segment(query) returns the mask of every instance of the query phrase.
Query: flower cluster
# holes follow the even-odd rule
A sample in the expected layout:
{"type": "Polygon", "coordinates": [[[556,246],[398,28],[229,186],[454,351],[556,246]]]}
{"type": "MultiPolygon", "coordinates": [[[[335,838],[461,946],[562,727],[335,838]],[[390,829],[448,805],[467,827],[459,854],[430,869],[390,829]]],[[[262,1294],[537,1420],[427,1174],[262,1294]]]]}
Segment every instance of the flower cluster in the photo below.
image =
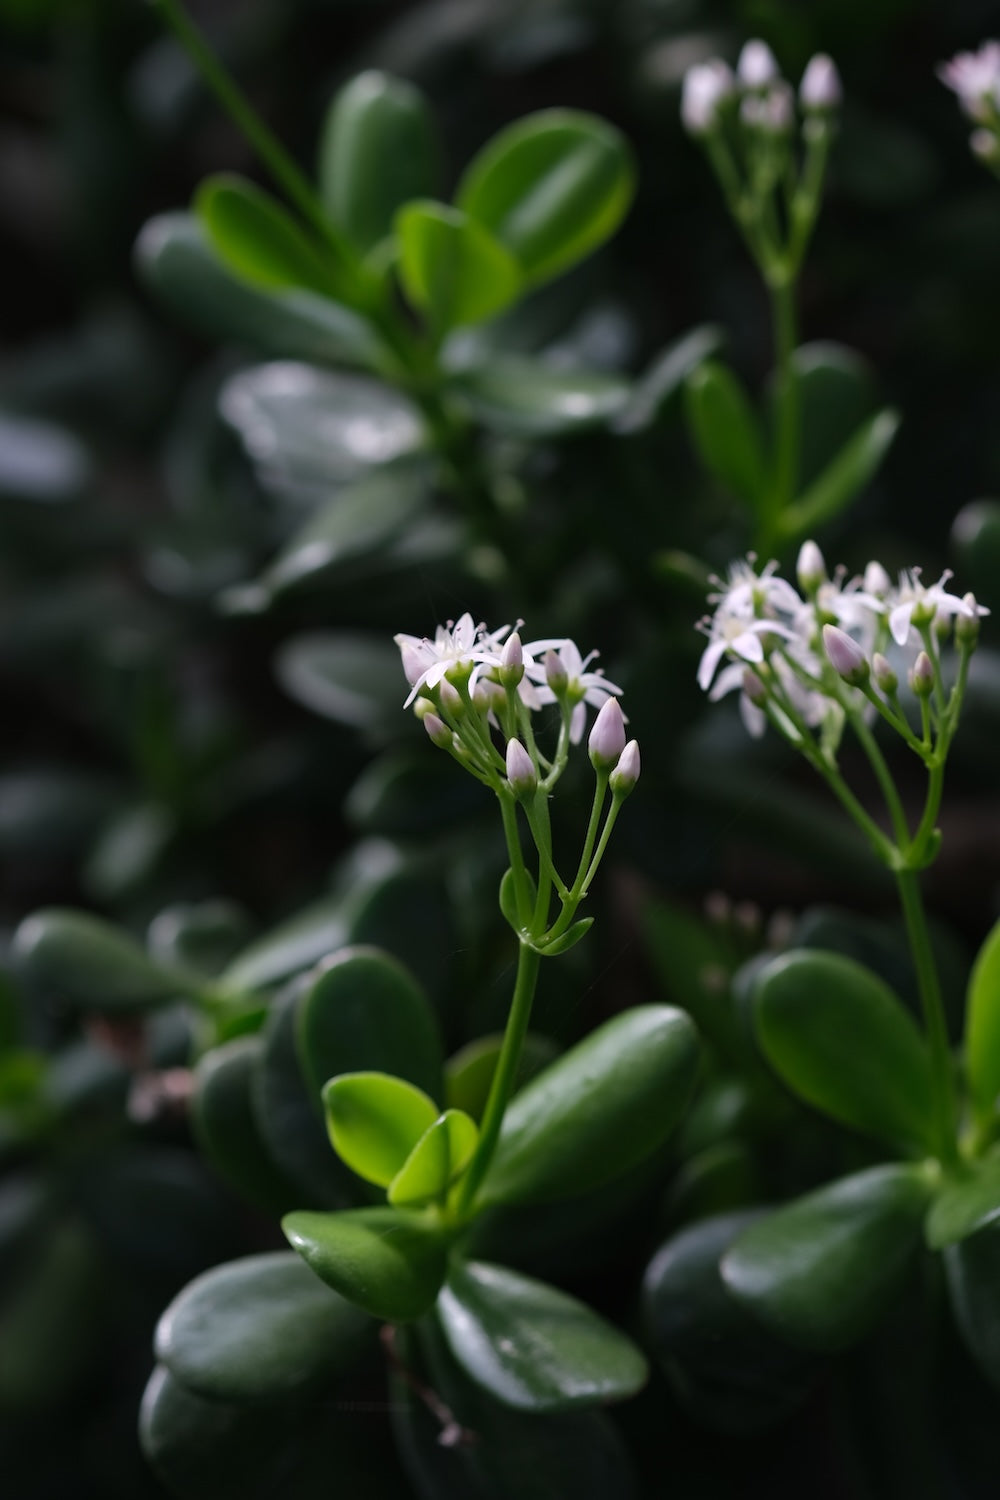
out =
{"type": "MultiPolygon", "coordinates": [[[[716,58],[689,68],[683,82],[681,112],[684,127],[694,136],[705,136],[721,127],[728,106],[737,106],[740,123],[751,129],[778,135],[790,133],[795,119],[795,98],[791,85],[781,75],[773,54],[765,42],[754,38],[743,47],[734,72],[723,60],[716,58]]],[[[834,62],[823,53],[811,58],[800,81],[798,96],[800,108],[807,118],[821,117],[835,110],[841,101],[841,84],[834,62]]]]}
{"type": "Polygon", "coordinates": [[[800,550],[797,568],[799,591],[778,575],[773,562],[757,570],[754,558],[732,564],[727,581],[715,580],[717,590],[708,596],[715,610],[698,625],[709,639],[698,668],[698,682],[714,701],[734,690],[740,690],[742,718],[751,734],[760,735],[769,719],[792,742],[802,743],[812,730],[821,730],[824,744],[836,744],[847,712],[867,717],[879,712],[906,738],[930,748],[929,725],[919,743],[909,732],[896,700],[898,677],[885,654],[894,646],[906,652],[910,686],[926,702],[928,683],[936,693],[936,712],[943,718],[950,708],[943,692],[939,648],[952,627],[964,659],[975,645],[980,617],[988,613],[969,593],[961,597],[948,591],[949,572],[932,585],[922,584],[919,568],[902,573],[896,586],[880,563],[870,562],[863,576],[849,578],[842,567],[829,576],[820,549],[810,540],[800,550]]]}
{"type": "Polygon", "coordinates": [[[970,138],[970,145],[975,155],[996,171],[1000,171],[1000,41],[992,40],[983,43],[977,52],[963,52],[938,67],[938,78],[957,95],[963,113],[977,124],[970,138]]]}

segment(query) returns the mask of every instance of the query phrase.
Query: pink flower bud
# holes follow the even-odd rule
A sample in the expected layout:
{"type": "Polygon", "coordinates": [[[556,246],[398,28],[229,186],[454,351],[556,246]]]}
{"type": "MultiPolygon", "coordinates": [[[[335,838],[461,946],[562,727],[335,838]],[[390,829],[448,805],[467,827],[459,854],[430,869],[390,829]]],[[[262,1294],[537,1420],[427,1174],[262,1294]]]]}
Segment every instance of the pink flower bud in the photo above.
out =
{"type": "Polygon", "coordinates": [[[926,651],[921,651],[917,657],[908,679],[910,687],[914,694],[919,697],[928,697],[934,689],[934,672],[933,665],[926,651]]]}
{"type": "Polygon", "coordinates": [[[713,59],[707,62],[695,65],[686,71],[683,82],[681,108],[681,116],[684,127],[692,136],[702,136],[712,131],[718,125],[720,108],[734,91],[735,83],[731,69],[720,59],[713,59]]]}
{"type": "Polygon", "coordinates": [[[465,705],[461,695],[455,686],[445,676],[439,684],[439,694],[441,706],[454,717],[461,717],[465,710],[465,705]]]}
{"type": "Polygon", "coordinates": [[[617,699],[612,697],[603,704],[596,718],[590,734],[588,746],[591,763],[597,770],[611,770],[618,762],[626,746],[626,735],[623,715],[617,699]]]}
{"type": "Polygon", "coordinates": [[[891,697],[898,691],[898,679],[897,675],[884,655],[876,652],[872,661],[872,670],[875,684],[884,695],[891,697]]]}
{"type": "Polygon", "coordinates": [[[737,75],[741,83],[748,88],[761,88],[767,86],[778,78],[779,72],[776,60],[769,46],[760,39],[751,39],[742,48],[737,64],[737,75]]]}
{"type": "Polygon", "coordinates": [[[547,685],[558,698],[566,689],[569,681],[567,672],[560,656],[556,651],[548,649],[543,658],[547,685]]]}
{"type": "Polygon", "coordinates": [[[434,712],[429,712],[424,715],[422,720],[424,728],[432,742],[440,748],[450,748],[453,742],[453,733],[434,712]]]}
{"type": "Polygon", "coordinates": [[[519,634],[515,631],[510,635],[503,648],[501,655],[501,663],[498,674],[501,683],[505,687],[516,687],[521,681],[524,675],[523,653],[522,644],[519,634]]]}
{"type": "Polygon", "coordinates": [[[637,741],[633,739],[626,744],[615,768],[610,774],[609,785],[613,794],[619,797],[627,796],[633,789],[639,778],[641,767],[641,760],[637,741]]]}
{"type": "Polygon", "coordinates": [[[506,769],[508,782],[517,797],[521,798],[533,794],[537,788],[538,780],[536,768],[521,741],[512,738],[508,742],[506,752],[506,769]]]}
{"type": "Polygon", "coordinates": [[[757,707],[763,707],[767,698],[767,689],[760,676],[747,666],[743,671],[742,690],[748,700],[757,707]]]}
{"type": "Polygon", "coordinates": [[[800,586],[805,593],[812,594],[827,578],[824,556],[815,541],[807,540],[802,544],[797,561],[797,575],[800,586]]]}
{"type": "Polygon", "coordinates": [[[889,593],[892,587],[891,579],[882,564],[874,560],[867,564],[864,575],[863,587],[865,592],[877,598],[882,599],[889,593]]]}
{"type": "Polygon", "coordinates": [[[803,110],[812,113],[828,112],[838,108],[842,98],[842,88],[839,73],[832,59],[827,54],[816,54],[808,62],[800,84],[799,97],[803,110]]]}
{"type": "Polygon", "coordinates": [[[860,686],[868,679],[870,668],[869,663],[860,645],[845,632],[836,626],[828,624],[823,627],[823,642],[826,653],[831,664],[844,681],[853,686],[860,686]]]}

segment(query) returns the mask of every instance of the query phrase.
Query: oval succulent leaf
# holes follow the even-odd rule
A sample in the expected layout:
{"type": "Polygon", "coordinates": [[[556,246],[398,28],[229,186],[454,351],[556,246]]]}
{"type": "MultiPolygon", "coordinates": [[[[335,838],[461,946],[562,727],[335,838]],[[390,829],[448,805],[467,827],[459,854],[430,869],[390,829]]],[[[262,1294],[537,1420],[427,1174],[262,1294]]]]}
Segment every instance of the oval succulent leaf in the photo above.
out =
{"type": "Polygon", "coordinates": [[[967,1075],[974,1109],[979,1120],[985,1122],[994,1117],[1000,1097],[1000,921],[993,928],[977,955],[968,986],[965,1039],[964,1043],[967,1075]]]}
{"type": "Polygon", "coordinates": [[[463,1172],[471,1159],[480,1135],[474,1121],[461,1111],[452,1109],[441,1115],[419,1140],[387,1189],[389,1202],[397,1206],[416,1205],[441,1197],[463,1172]]]}
{"type": "Polygon", "coordinates": [[[422,1316],[432,1305],[446,1274],[447,1238],[416,1214],[388,1207],[381,1207],[326,1214],[302,1211],[287,1214],[281,1223],[288,1241],[319,1278],[351,1302],[373,1316],[393,1322],[404,1322],[422,1316]]]}
{"type": "Polygon", "coordinates": [[[469,1376],[507,1406],[537,1412],[550,1412],[598,1404],[632,1395],[647,1381],[647,1365],[641,1353],[630,1340],[579,1301],[546,1284],[502,1267],[476,1262],[456,1263],[438,1297],[438,1312],[451,1352],[469,1376]]]}
{"type": "Polygon", "coordinates": [[[140,1010],[163,1004],[197,988],[198,980],[174,967],[154,961],[134,939],[111,924],[84,912],[59,908],[45,908],[24,919],[15,936],[14,955],[25,964],[33,978],[54,989],[60,998],[108,1011],[140,1010]]]}
{"type": "Polygon", "coordinates": [[[339,287],[335,263],[328,248],[317,245],[275,199],[239,176],[224,174],[205,179],[197,191],[194,209],[218,255],[229,268],[251,284],[268,288],[296,287],[336,297],[339,287]]]}
{"type": "MultiPolygon", "coordinates": [[[[323,1089],[323,1099],[330,1138],[340,1158],[363,1179],[386,1188],[401,1170],[420,1139],[438,1119],[438,1108],[423,1091],[402,1079],[378,1072],[342,1074],[330,1080],[323,1089]]],[[[428,1148],[428,1162],[434,1149],[428,1148]]],[[[447,1141],[442,1147],[447,1155],[447,1141]]]]}
{"type": "Polygon", "coordinates": [[[925,1223],[925,1238],[930,1249],[939,1250],[965,1239],[983,1228],[1000,1220],[1000,1157],[994,1156],[965,1170],[961,1177],[946,1183],[932,1205],[925,1223]]]}
{"type": "Polygon", "coordinates": [[[397,215],[395,225],[400,247],[399,273],[407,298],[426,318],[439,336],[457,327],[480,322],[499,313],[518,299],[523,279],[516,260],[484,226],[461,211],[428,199],[407,204],[397,215]]]}

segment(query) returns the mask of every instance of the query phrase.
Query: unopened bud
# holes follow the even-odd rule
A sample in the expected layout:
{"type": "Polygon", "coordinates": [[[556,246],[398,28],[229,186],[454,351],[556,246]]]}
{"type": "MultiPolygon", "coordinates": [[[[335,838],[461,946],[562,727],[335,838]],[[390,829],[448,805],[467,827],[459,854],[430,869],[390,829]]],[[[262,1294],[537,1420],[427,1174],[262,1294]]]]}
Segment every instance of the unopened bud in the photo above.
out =
{"type": "Polygon", "coordinates": [[[500,683],[488,678],[480,678],[477,682],[472,695],[472,700],[475,707],[481,713],[495,712],[506,705],[506,692],[500,683]]]}
{"type": "Polygon", "coordinates": [[[711,132],[718,124],[720,107],[735,91],[735,80],[729,67],[719,58],[688,68],[683,80],[681,106],[681,119],[686,130],[693,136],[702,136],[711,132]]]}
{"type": "Polygon", "coordinates": [[[425,714],[422,720],[424,728],[432,742],[441,749],[450,748],[453,743],[453,734],[450,728],[431,710],[425,714]]]}
{"type": "Polygon", "coordinates": [[[970,137],[970,149],[977,158],[989,166],[996,166],[1000,161],[1000,140],[992,129],[980,128],[974,131],[970,137]]]}
{"type": "Polygon", "coordinates": [[[839,73],[832,59],[827,54],[816,54],[808,62],[800,83],[799,96],[803,110],[812,113],[830,112],[838,107],[842,98],[842,88],[839,73]]]}
{"type": "Polygon", "coordinates": [[[432,713],[436,711],[436,706],[432,700],[423,696],[419,696],[414,703],[413,707],[413,711],[416,717],[420,720],[424,720],[428,713],[432,713]]]}
{"type": "Polygon", "coordinates": [[[800,586],[806,594],[813,594],[828,577],[822,552],[814,540],[807,540],[801,546],[797,561],[797,575],[800,586]]]}
{"type": "Polygon", "coordinates": [[[737,64],[737,75],[741,83],[748,88],[761,88],[770,84],[779,77],[778,65],[771,49],[765,42],[759,39],[751,39],[742,48],[737,64]]]}
{"type": "Polygon", "coordinates": [[[504,687],[517,687],[524,675],[523,653],[522,644],[519,634],[515,631],[510,635],[503,648],[498,674],[500,682],[504,687]]]}
{"type": "Polygon", "coordinates": [[[550,649],[544,654],[543,661],[547,684],[554,694],[558,697],[565,692],[569,681],[567,672],[560,656],[555,650],[550,649]]]}
{"type": "Polygon", "coordinates": [[[884,598],[892,588],[892,583],[888,573],[881,563],[873,560],[867,564],[864,575],[863,586],[865,592],[877,598],[884,598]]]}
{"type": "Polygon", "coordinates": [[[822,630],[824,648],[831,664],[844,681],[851,686],[861,686],[867,681],[870,671],[870,665],[861,646],[845,632],[836,626],[828,624],[822,630]]]}
{"type": "Polygon", "coordinates": [[[454,718],[459,718],[465,713],[465,702],[456,687],[446,677],[441,680],[439,687],[439,697],[442,708],[448,711],[454,718]]]}
{"type": "Polygon", "coordinates": [[[743,671],[742,686],[742,691],[749,701],[758,707],[763,707],[767,699],[767,689],[762,679],[751,668],[747,667],[743,671]]]}
{"type": "Polygon", "coordinates": [[[926,651],[921,651],[917,657],[913,667],[909,672],[908,679],[911,690],[917,697],[928,697],[932,692],[934,685],[934,672],[931,660],[926,651]]]}
{"type": "Polygon", "coordinates": [[[526,749],[519,740],[513,738],[508,741],[506,753],[506,769],[508,781],[517,798],[533,795],[538,785],[537,771],[526,749]]]}
{"type": "Polygon", "coordinates": [[[641,767],[641,759],[637,741],[633,739],[626,744],[615,768],[610,774],[609,785],[613,795],[620,797],[627,796],[633,789],[639,778],[641,767]]]}
{"type": "Polygon", "coordinates": [[[609,771],[617,764],[626,746],[626,736],[623,714],[616,698],[610,697],[602,706],[596,718],[589,737],[588,746],[591,763],[595,769],[609,771]]]}
{"type": "Polygon", "coordinates": [[[898,676],[882,653],[875,652],[872,662],[872,672],[875,684],[884,695],[888,697],[894,696],[898,689],[898,676]]]}
{"type": "Polygon", "coordinates": [[[962,601],[964,608],[955,615],[955,638],[957,643],[964,646],[974,645],[978,639],[980,631],[980,609],[973,593],[969,592],[964,595],[962,601]]]}

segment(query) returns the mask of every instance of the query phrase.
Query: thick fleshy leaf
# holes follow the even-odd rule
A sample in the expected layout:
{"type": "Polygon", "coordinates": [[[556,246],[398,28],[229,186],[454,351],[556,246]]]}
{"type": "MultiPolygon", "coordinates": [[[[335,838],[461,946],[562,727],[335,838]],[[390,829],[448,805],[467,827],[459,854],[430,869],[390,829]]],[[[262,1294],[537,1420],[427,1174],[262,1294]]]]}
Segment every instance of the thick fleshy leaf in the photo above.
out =
{"type": "Polygon", "coordinates": [[[798,460],[800,490],[812,482],[849,440],[876,407],[876,387],[872,366],[856,351],[835,342],[822,341],[800,345],[793,353],[791,363],[797,389],[801,429],[798,460]]]}
{"type": "Polygon", "coordinates": [[[446,1272],[447,1241],[443,1234],[418,1214],[387,1207],[354,1210],[331,1214],[296,1212],[286,1215],[281,1224],[290,1243],[318,1277],[353,1304],[378,1318],[393,1322],[404,1322],[422,1316],[434,1302],[446,1272]]]}
{"type": "Polygon", "coordinates": [[[781,955],[761,970],[754,987],[754,1013],[757,1036],[766,1057],[782,1079],[800,1097],[844,1124],[892,1145],[923,1153],[932,1146],[933,1112],[930,1066],[927,1050],[916,1024],[892,991],[870,969],[834,953],[800,950],[781,955]]]}
{"type": "Polygon", "coordinates": [[[436,183],[439,153],[434,124],[424,95],[411,83],[371,69],[356,76],[337,93],[324,123],[319,162],[319,184],[323,202],[334,224],[365,254],[391,233],[395,212],[407,202],[433,193],[436,183]]]}
{"type": "Polygon", "coordinates": [[[415,308],[425,314],[437,334],[493,317],[516,300],[521,290],[522,280],[517,261],[481,224],[459,210],[426,199],[406,205],[396,216],[395,228],[400,248],[399,273],[406,295],[415,308]]]}
{"type": "Polygon", "coordinates": [[[370,1318],[318,1281],[299,1256],[288,1250],[250,1256],[214,1267],[186,1286],[163,1313],[156,1328],[155,1355],[185,1387],[197,1394],[224,1401],[254,1401],[322,1390],[351,1369],[375,1333],[370,1318]]]}
{"type": "MultiPolygon", "coordinates": [[[[323,1098],[331,1141],[339,1156],[355,1173],[378,1186],[387,1187],[407,1161],[421,1137],[436,1123],[438,1107],[424,1092],[402,1079],[378,1072],[346,1073],[333,1078],[323,1088],[323,1098]]],[[[445,1178],[447,1170],[447,1138],[435,1137],[445,1178]]]]}
{"type": "Polygon", "coordinates": [[[809,1391],[816,1366],[814,1359],[773,1336],[726,1291],[719,1272],[720,1259],[741,1233],[762,1217],[760,1209],[707,1217],[674,1235],[658,1251],[644,1275],[642,1307],[643,1327],[651,1352],[662,1365],[681,1404],[703,1422],[728,1431],[755,1431],[783,1418],[803,1402],[809,1391]]]}
{"type": "Polygon", "coordinates": [[[615,232],[630,205],[634,189],[634,167],[626,140],[613,126],[589,114],[553,108],[521,118],[492,138],[467,167],[455,196],[458,205],[487,228],[512,252],[531,285],[547,281],[591,253],[615,232]]]}
{"type": "Polygon", "coordinates": [[[227,1042],[203,1055],[195,1071],[195,1086],[192,1107],[192,1122],[199,1145],[214,1167],[232,1187],[251,1201],[270,1211],[284,1211],[299,1197],[271,1157],[258,1130],[252,1102],[252,1083],[263,1045],[257,1036],[246,1036],[227,1042]]]}
{"type": "Polygon", "coordinates": [[[625,404],[612,422],[612,429],[623,436],[643,431],[655,423],[690,375],[707,359],[718,351],[724,339],[724,331],[716,325],[703,325],[688,332],[662,350],[633,384],[625,404]]]}
{"type": "Polygon", "coordinates": [[[259,991],[311,967],[320,960],[343,946],[346,936],[347,925],[343,900],[338,896],[324,896],[253,942],[233,960],[220,977],[218,983],[220,989],[234,993],[259,991]]]}
{"type": "Polygon", "coordinates": [[[860,1339],[876,1322],[898,1290],[921,1238],[921,1226],[931,1190],[928,1178],[919,1167],[881,1166],[838,1180],[770,1214],[743,1233],[722,1259],[722,1277],[730,1293],[776,1335],[801,1348],[832,1351],[845,1348],[860,1339]]]}
{"type": "Polygon", "coordinates": [[[398,648],[383,636],[353,631],[324,631],[295,635],[281,647],[274,661],[275,674],[283,689],[296,701],[324,717],[352,728],[396,736],[400,729],[400,657],[398,648]]]}
{"type": "Polygon", "coordinates": [[[744,388],[732,371],[720,363],[709,360],[700,364],[685,382],[686,409],[690,432],[703,464],[724,486],[753,507],[760,504],[768,483],[767,463],[759,423],[744,388]]]}
{"type": "Polygon", "coordinates": [[[930,1249],[939,1250],[965,1239],[982,1229],[1000,1220],[1000,1157],[995,1156],[963,1166],[961,1175],[945,1183],[930,1209],[925,1222],[925,1238],[930,1249]]]}
{"type": "Polygon", "coordinates": [[[455,1262],[438,1299],[438,1313],[452,1353],[468,1375],[506,1405],[533,1412],[549,1412],[600,1404],[632,1395],[644,1385],[648,1373],[645,1360],[633,1342],[583,1304],[548,1285],[505,1268],[480,1262],[455,1262]]]}
{"type": "MultiPolygon", "coordinates": [[[[441,1050],[436,1022],[425,995],[408,971],[389,955],[375,948],[358,947],[344,949],[326,965],[298,1006],[297,1044],[304,1075],[317,1100],[326,1082],[336,1075],[377,1070],[408,1082],[434,1099],[441,1097],[441,1050]]],[[[437,1109],[421,1131],[437,1117],[437,1109]]]]}
{"type": "Polygon", "coordinates": [[[886,408],[867,419],[793,505],[786,509],[781,518],[781,529],[784,537],[790,541],[812,533],[837,516],[856,498],[876,474],[897,432],[901,418],[894,409],[886,408]]]}
{"type": "Polygon", "coordinates": [[[174,211],[149,220],[140,235],[134,252],[140,276],[175,315],[203,332],[243,344],[265,355],[322,364],[346,364],[377,370],[388,358],[372,328],[361,315],[329,297],[295,287],[265,287],[247,283],[223,265],[195,214],[174,211]]]}
{"type": "Polygon", "coordinates": [[[504,434],[533,437],[560,436],[608,425],[624,407],[630,386],[622,377],[598,371],[565,369],[522,356],[497,356],[454,377],[449,386],[458,401],[484,426],[504,434]]]}
{"type": "Polygon", "coordinates": [[[1000,1101],[1000,921],[993,928],[978,953],[969,982],[966,1006],[966,1027],[964,1043],[966,1070],[972,1102],[977,1118],[984,1123],[994,1118],[1000,1101]]]}
{"type": "Polygon", "coordinates": [[[17,1422],[18,1413],[48,1412],[84,1379],[102,1344],[105,1332],[107,1273],[97,1241],[88,1227],[73,1219],[49,1226],[31,1255],[5,1278],[0,1303],[0,1407],[17,1422]]]}
{"type": "MultiPolygon", "coordinates": [[[[477,1121],[481,1120],[502,1046],[503,1037],[500,1033],[478,1038],[467,1044],[447,1060],[445,1071],[445,1100],[449,1106],[461,1109],[477,1121]]],[[[556,1058],[559,1048],[547,1037],[529,1031],[522,1046],[513,1092],[522,1087],[556,1058]]]]}
{"type": "Polygon", "coordinates": [[[197,987],[197,981],[179,969],[155,962],[128,934],[100,919],[81,911],[59,908],[44,908],[23,921],[15,934],[14,953],[36,981],[52,989],[60,998],[105,1011],[131,1011],[151,1008],[179,997],[197,987]]]}
{"type": "Polygon", "coordinates": [[[196,194],[195,211],[219,257],[233,272],[252,284],[266,288],[296,288],[336,296],[341,288],[337,265],[329,248],[316,242],[279,203],[249,181],[233,175],[220,175],[203,180],[196,194]]]}
{"type": "Polygon", "coordinates": [[[442,1197],[449,1186],[459,1178],[471,1159],[479,1139],[479,1131],[474,1121],[462,1111],[451,1108],[441,1115],[421,1136],[388,1187],[388,1202],[399,1207],[423,1204],[442,1197]]]}
{"type": "Polygon", "coordinates": [[[945,1248],[944,1259],[949,1294],[957,1325],[967,1348],[993,1386],[1000,1389],[1000,1256],[1000,1225],[995,1220],[967,1238],[945,1248]]]}
{"type": "MultiPolygon", "coordinates": [[[[366,473],[372,466],[384,465],[421,449],[426,441],[423,423],[409,399],[380,382],[360,375],[321,369],[287,359],[251,367],[228,378],[218,399],[221,415],[238,432],[264,486],[297,502],[327,501],[336,490],[366,473]]],[[[311,542],[328,549],[362,550],[397,523],[392,519],[414,487],[417,476],[404,471],[402,484],[394,474],[389,483],[339,510],[336,505],[310,520],[312,531],[291,544],[298,550],[311,542]],[[376,508],[373,521],[365,517],[365,503],[376,508]],[[383,520],[378,513],[389,508],[390,514],[383,520]]],[[[285,551],[280,566],[294,578],[295,566],[285,551]]],[[[411,498],[398,522],[414,509],[411,498]]]]}
{"type": "Polygon", "coordinates": [[[661,1146],[688,1103],[698,1064],[698,1040],[690,1020],[671,1007],[647,1006],[627,1011],[596,1030],[529,1083],[512,1101],[506,1114],[497,1151],[481,1191],[487,1203],[556,1200],[587,1191],[619,1175],[661,1146]]]}
{"type": "Polygon", "coordinates": [[[250,925],[248,913],[235,902],[222,898],[196,902],[180,902],[163,909],[151,922],[147,934],[147,943],[151,955],[160,962],[180,965],[189,970],[208,976],[216,974],[237,949],[245,945],[250,925]]]}

